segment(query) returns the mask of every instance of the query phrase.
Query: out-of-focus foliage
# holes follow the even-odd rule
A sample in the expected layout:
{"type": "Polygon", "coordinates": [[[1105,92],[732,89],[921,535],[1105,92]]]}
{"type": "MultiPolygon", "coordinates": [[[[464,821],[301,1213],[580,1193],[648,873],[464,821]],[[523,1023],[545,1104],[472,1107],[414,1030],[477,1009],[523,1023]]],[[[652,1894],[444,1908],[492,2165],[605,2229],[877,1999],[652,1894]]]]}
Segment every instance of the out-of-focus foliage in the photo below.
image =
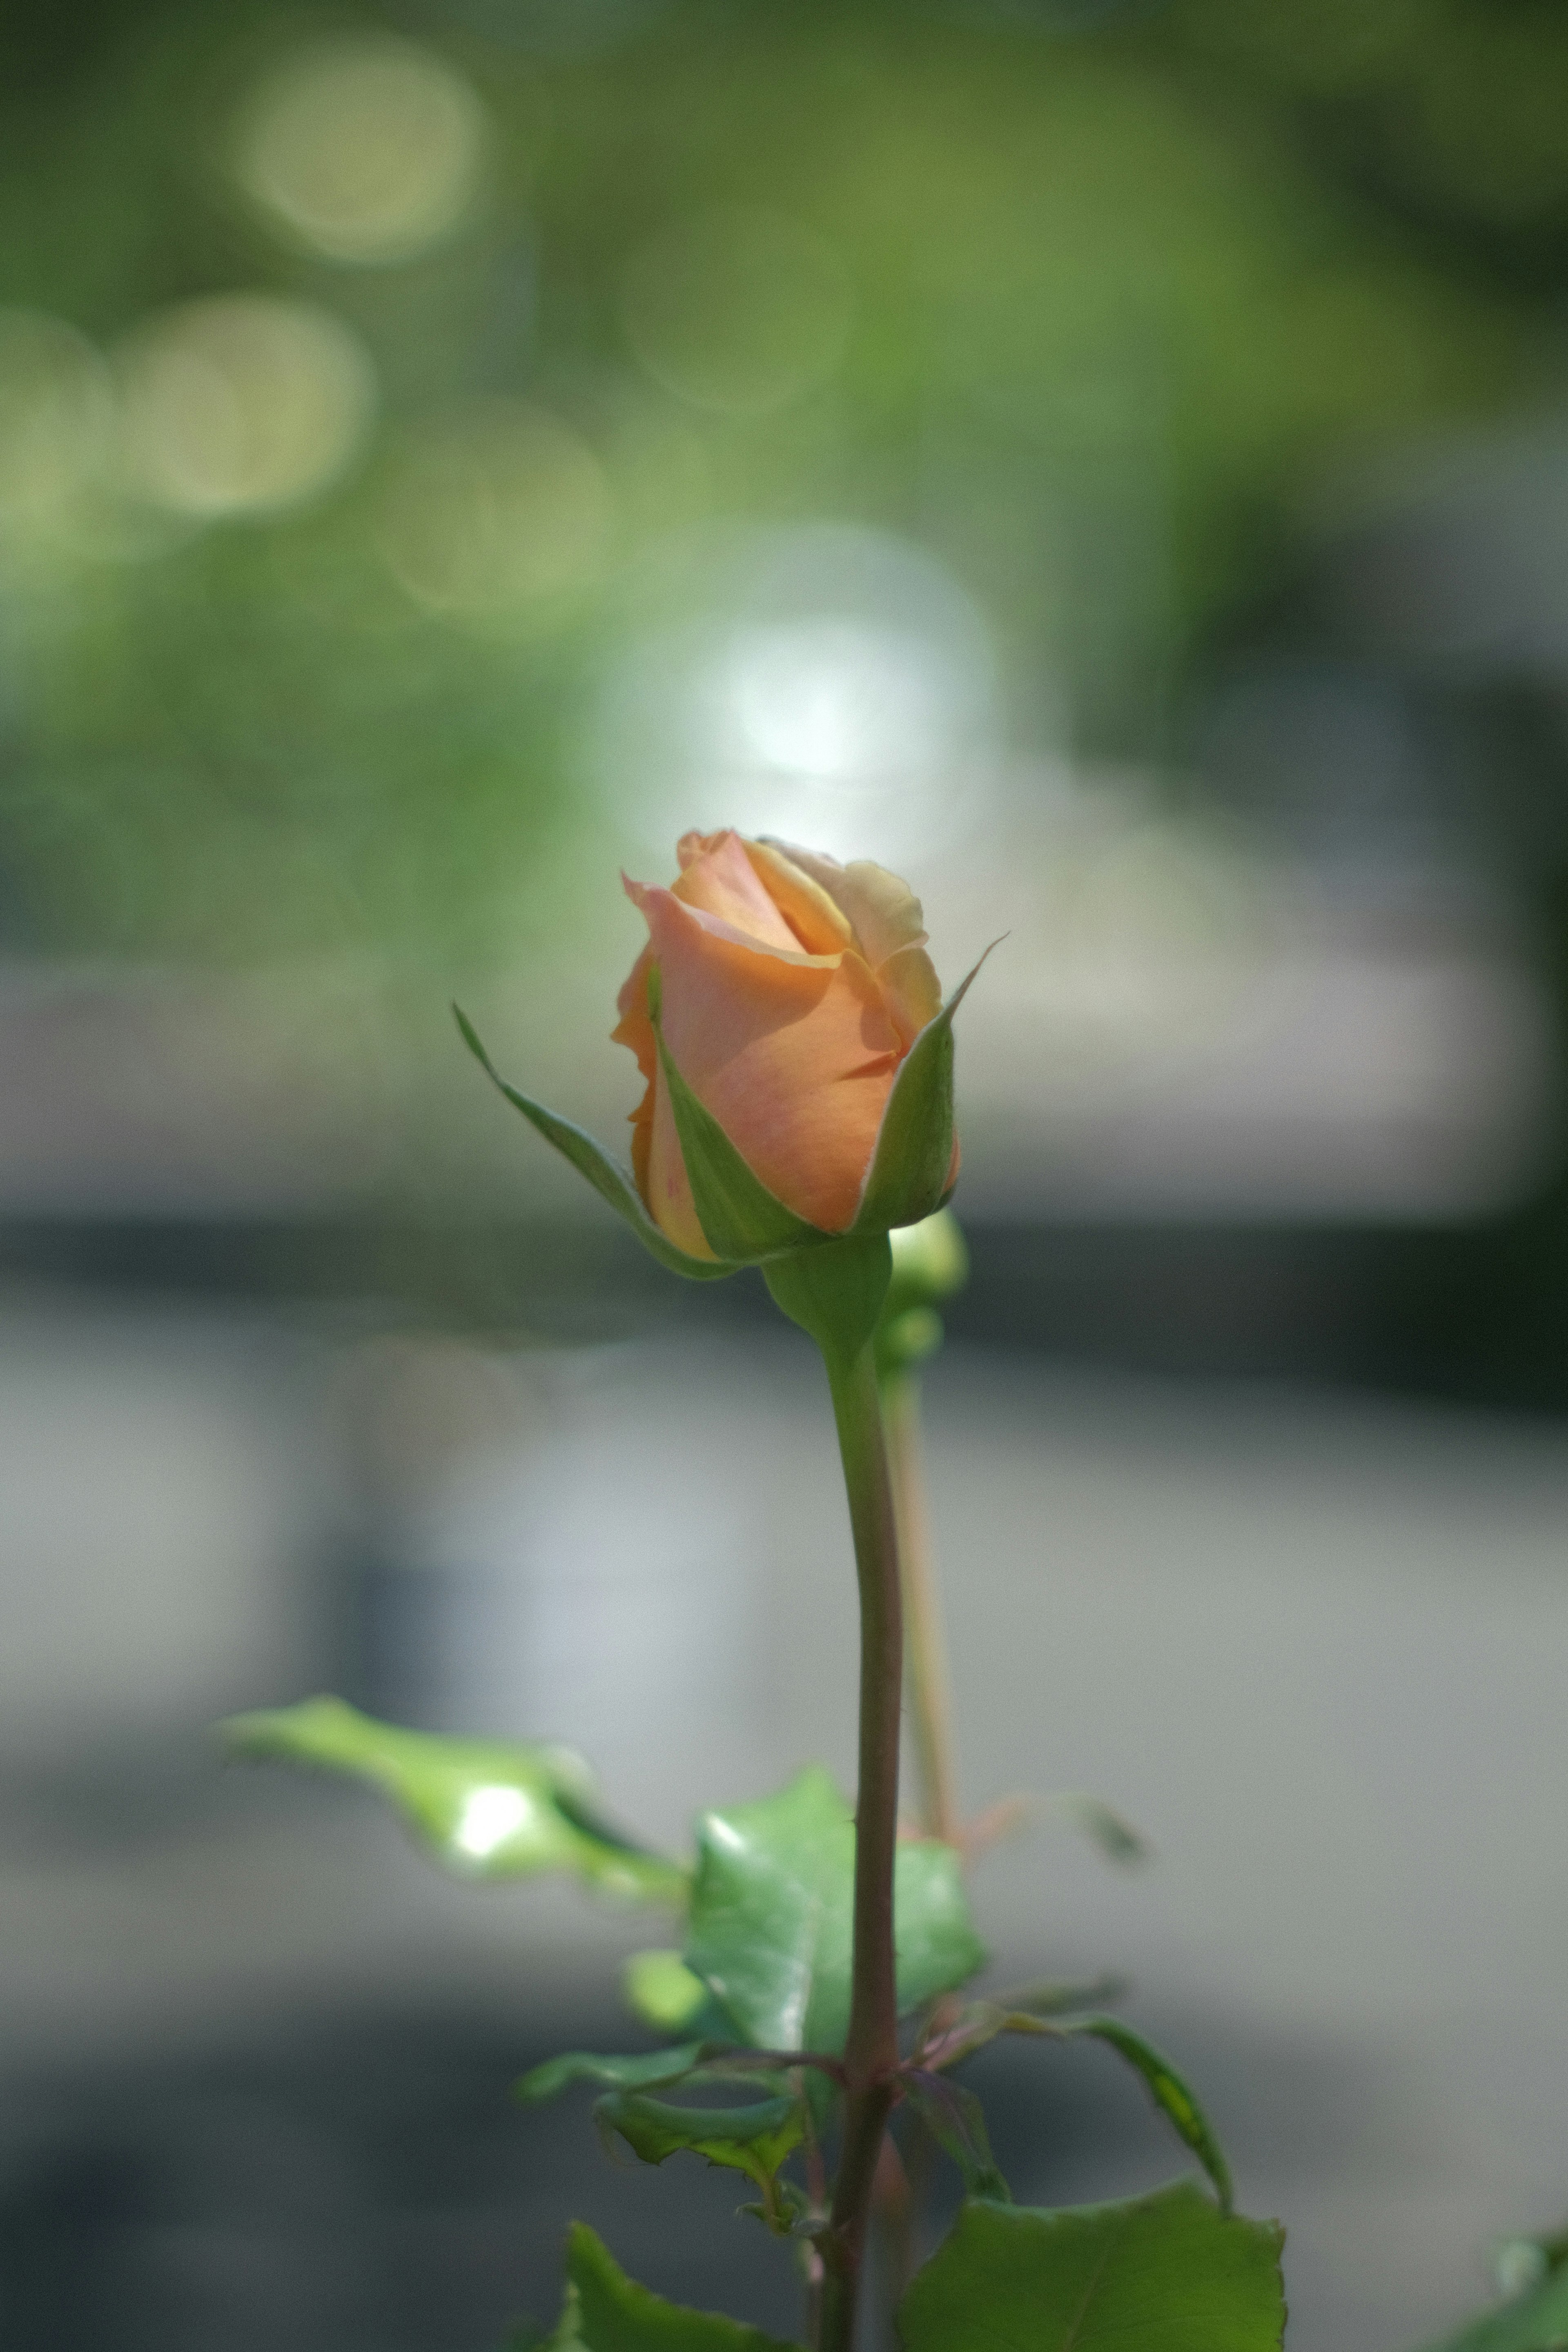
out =
{"type": "Polygon", "coordinates": [[[11,11],[0,44],[0,919],[13,941],[116,951],[271,952],[384,944],[480,954],[561,919],[556,849],[638,787],[595,764],[592,712],[616,662],[699,609],[738,530],[826,518],[892,531],[932,552],[975,600],[998,646],[1009,727],[1026,743],[1061,701],[1079,743],[1146,749],[1184,663],[1218,621],[1276,576],[1325,467],[1531,396],[1552,368],[1549,319],[1568,240],[1568,27],[1539,0],[1192,0],[1164,8],[710,0],[467,0],[393,10],[142,5],[60,23],[38,5],[11,11]]]}
{"type": "Polygon", "coordinates": [[[379,1790],[441,1863],[463,1875],[484,1878],[514,1877],[560,1870],[621,1899],[679,1904],[687,1883],[681,1868],[623,1835],[601,1812],[592,1775],[579,1756],[557,1746],[530,1746],[440,1737],[375,1720],[334,1696],[321,1696],[289,1706],[232,1717],[223,1727],[226,1746],[234,1756],[275,1759],[360,1780],[379,1790]]]}

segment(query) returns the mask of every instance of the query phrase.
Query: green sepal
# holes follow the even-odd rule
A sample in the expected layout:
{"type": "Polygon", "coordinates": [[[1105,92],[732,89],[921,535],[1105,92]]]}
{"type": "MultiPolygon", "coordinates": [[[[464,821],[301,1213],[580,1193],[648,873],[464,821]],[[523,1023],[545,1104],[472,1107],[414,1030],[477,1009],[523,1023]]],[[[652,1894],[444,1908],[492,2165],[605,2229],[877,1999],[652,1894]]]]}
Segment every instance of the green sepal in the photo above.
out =
{"type": "Polygon", "coordinates": [[[1568,2340],[1568,2266],[1549,2269],[1540,2283],[1467,2323],[1457,2331],[1428,2348],[1428,2352],[1558,2352],[1568,2340]]]}
{"type": "Polygon", "coordinates": [[[460,1008],[452,1007],[463,1040],[498,1089],[583,1176],[630,1227],[647,1250],[667,1269],[695,1280],[721,1278],[740,1269],[721,1256],[711,1261],[690,1255],[670,1241],[651,1217],[629,1172],[585,1130],[524,1095],[500,1076],[473,1027],[460,1008]]]}
{"type": "Polygon", "coordinates": [[[576,2052],[563,2053],[532,2069],[517,2082],[513,2094],[525,2104],[538,2104],[552,2098],[564,2089],[577,2083],[589,2083],[602,2089],[629,2090],[668,2085],[689,2075],[703,2060],[708,2046],[696,2041],[656,2052],[622,2055],[576,2052]]]}
{"type": "Polygon", "coordinates": [[[938,2074],[910,2067],[900,2075],[905,2102],[920,2115],[935,2140],[958,2166],[968,2195],[1010,2203],[1012,2194],[994,2158],[980,2102],[973,2093],[938,2074]]]}
{"type": "Polygon", "coordinates": [[[1284,2234],[1279,2225],[1222,2216],[1195,2186],[1184,2181],[1129,2202],[1049,2210],[976,2200],[966,2201],[948,2239],[913,2281],[900,2306],[900,2338],[905,2352],[998,2352],[1003,2346],[1028,2347],[1030,2352],[1279,2352],[1286,2315],[1279,2260],[1284,2234]]]}
{"type": "Polygon", "coordinates": [[[849,1364],[876,1330],[890,1274],[891,1255],[886,1234],[844,1238],[768,1261],[762,1269],[771,1294],[782,1311],[813,1338],[831,1364],[849,1364]]]}
{"type": "Polygon", "coordinates": [[[253,1712],[230,1718],[218,1728],[231,1752],[345,1773],[379,1788],[418,1836],[446,1865],[473,1877],[506,1877],[563,1870],[602,1890],[632,1899],[679,1904],[686,1895],[686,1874],[676,1864],[627,1839],[595,1810],[593,1776],[569,1749],[442,1738],[380,1722],[333,1696],[319,1696],[288,1708],[253,1712]]]}
{"type": "Polygon", "coordinates": [[[730,2318],[679,2307],[629,2280],[592,2230],[579,2222],[569,2232],[567,2250],[568,2287],[562,2320],[554,2336],[549,2339],[550,2352],[800,2352],[800,2347],[763,2335],[761,2331],[730,2318]]]}
{"type": "Polygon", "coordinates": [[[950,1179],[954,1139],[952,1021],[957,1010],[992,950],[988,948],[941,1011],[916,1037],[899,1071],[885,1108],[873,1156],[852,1232],[868,1233],[911,1225],[936,1213],[952,1194],[950,1179]]]}
{"type": "MultiPolygon", "coordinates": [[[[829,1774],[813,1766],[775,1796],[700,1820],[685,1962],[709,1987],[742,2042],[768,2051],[805,2050],[835,2056],[842,2050],[848,2022],[853,1930],[854,1822],[829,1774]]],[[[900,1841],[895,1856],[895,1934],[900,2011],[906,2013],[973,1977],[986,1958],[972,1925],[957,1853],[935,1841],[900,1841]]]]}
{"type": "Polygon", "coordinates": [[[687,2107],[637,2093],[612,2093],[595,2103],[595,2116],[603,2133],[617,2133],[643,2162],[658,2166],[679,2152],[700,2155],[711,2167],[739,2169],[756,2183],[763,2195],[765,2220],[774,2231],[786,2231],[790,2223],[774,2193],[777,2169],[805,2137],[805,2119],[801,2097],[789,2093],[748,2105],[715,2109],[687,2107]]]}
{"type": "Polygon", "coordinates": [[[702,2015],[712,2000],[706,1985],[687,1968],[677,1950],[658,1948],[632,1953],[623,1966],[622,1987],[628,2004],[642,2020],[657,2031],[668,2033],[693,2032],[708,2039],[720,2038],[723,2030],[721,2024],[710,2034],[702,2015]]]}
{"type": "Polygon", "coordinates": [[[755,1174],[716,1118],[702,1104],[679,1073],[661,1031],[659,976],[656,964],[648,971],[648,1005],[663,1079],[667,1088],[695,1210],[708,1241],[721,1259],[748,1264],[822,1243],[831,1237],[788,1209],[755,1174]]]}

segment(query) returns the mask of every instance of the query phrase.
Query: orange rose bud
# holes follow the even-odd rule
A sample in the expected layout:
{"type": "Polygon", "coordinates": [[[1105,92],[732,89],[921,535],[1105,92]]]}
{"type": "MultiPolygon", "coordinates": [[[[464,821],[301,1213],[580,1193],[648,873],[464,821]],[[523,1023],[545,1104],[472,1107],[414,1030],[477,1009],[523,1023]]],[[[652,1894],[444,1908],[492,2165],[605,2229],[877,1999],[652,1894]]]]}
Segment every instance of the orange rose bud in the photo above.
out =
{"type": "Polygon", "coordinates": [[[649,940],[620,993],[615,1039],[634,1050],[647,1087],[633,1121],[633,1171],[643,1202],[668,1241],[694,1259],[755,1257],[851,1232],[874,1233],[927,1213],[951,1188],[958,1163],[952,1126],[951,1021],[928,953],[920,902],[903,882],[868,861],[845,866],[816,853],[725,832],[686,835],[677,846],[681,873],[670,888],[625,883],[648,924],[649,940]],[[925,1042],[905,1086],[898,1084],[918,1038],[925,1042]]]}

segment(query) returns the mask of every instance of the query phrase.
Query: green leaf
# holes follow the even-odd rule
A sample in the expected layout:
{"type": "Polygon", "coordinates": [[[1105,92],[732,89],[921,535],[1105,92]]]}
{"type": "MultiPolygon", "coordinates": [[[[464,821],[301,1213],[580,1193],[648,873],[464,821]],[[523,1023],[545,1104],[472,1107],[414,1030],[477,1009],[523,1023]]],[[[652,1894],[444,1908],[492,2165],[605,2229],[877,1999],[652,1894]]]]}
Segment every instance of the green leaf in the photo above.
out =
{"type": "Polygon", "coordinates": [[[1541,2284],[1468,2322],[1456,2333],[1429,2348],[1429,2352],[1560,2352],[1568,2343],[1568,2268],[1559,2268],[1550,2273],[1541,2284]]]}
{"type": "Polygon", "coordinates": [[[1234,2190],[1228,2165],[1211,2125],[1189,2085],[1173,2065],[1142,2035],[1120,2020],[1101,2015],[1058,2020],[1033,2011],[1005,2010],[999,2004],[979,2003],[964,2012],[927,2054],[929,2064],[943,2066],[958,2063],[1003,2032],[1059,2040],[1086,2037],[1100,2040],[1117,2052],[1137,2072],[1155,2103],[1202,2164],[1215,2188],[1222,2212],[1230,2212],[1234,2190]]]}
{"type": "Polygon", "coordinates": [[[635,2093],[616,2093],[596,2101],[595,2115],[603,2130],[618,2133],[644,2162],[658,2166],[675,2154],[689,2152],[702,2156],[710,2166],[735,2168],[751,2178],[763,2192],[764,2217],[773,2227],[787,2229],[788,2221],[775,2193],[775,2177],[782,2163],[800,2143],[805,2134],[805,2110],[800,2096],[789,2093],[748,2105],[718,2109],[689,2107],[635,2093]]]}
{"type": "MultiPolygon", "coordinates": [[[[575,2288],[568,2284],[563,2312],[556,2328],[546,2337],[522,2338],[523,2352],[531,2352],[531,2345],[538,2345],[538,2352],[587,2352],[585,2342],[580,2331],[580,2298],[575,2288]]],[[[514,2352],[514,2347],[508,2346],[507,2352],[514,2352]]]]}
{"type": "Polygon", "coordinates": [[[568,2296],[561,2327],[552,2342],[554,2352],[799,2352],[799,2347],[786,2345],[733,2319],[678,2307],[628,2279],[591,2229],[580,2223],[573,2225],[568,2241],[568,2296]]]}
{"type": "Polygon", "coordinates": [[[584,1129],[526,1096],[500,1077],[467,1016],[455,1005],[454,1014],[465,1043],[500,1091],[556,1150],[560,1151],[632,1229],[648,1252],[669,1270],[692,1279],[710,1280],[731,1274],[740,1269],[721,1257],[711,1261],[691,1255],[668,1240],[649,1213],[629,1172],[584,1129]]]}
{"type": "Polygon", "coordinates": [[[912,2282],[900,2310],[900,2336],[906,2352],[1277,2352],[1283,2340],[1285,2308],[1279,2263],[1283,2233],[1278,2225],[1222,2217],[1195,2186],[1183,2181],[1146,2198],[1123,2203],[1048,2210],[973,2200],[963,2206],[950,2237],[912,2282]]]}
{"type": "Polygon", "coordinates": [[[628,2055],[604,2054],[578,2052],[563,2053],[532,2069],[515,2085],[515,2095],[527,2105],[549,2100],[572,2084],[582,2082],[614,2090],[634,2090],[654,2085],[668,2085],[692,2073],[704,2057],[706,2045],[695,2041],[663,2050],[628,2055]]]}
{"type": "Polygon", "coordinates": [[[506,1877],[563,1869],[605,1891],[633,1899],[679,1904],[685,1893],[685,1873],[623,1835],[594,1810],[592,1777],[582,1761],[568,1749],[447,1738],[382,1723],[332,1696],[320,1696],[287,1708],[230,1717],[220,1728],[231,1751],[346,1773],[376,1786],[446,1864],[472,1877],[506,1877]]]}
{"type": "Polygon", "coordinates": [[[630,1954],[623,1968],[623,1990],[629,2005],[643,2021],[660,2032],[700,2032],[708,2038],[719,2038],[726,2029],[719,2023],[710,2035],[706,2025],[699,2022],[712,2000],[705,1984],[686,1967],[677,1950],[653,1949],[630,1954]]]}
{"type": "Polygon", "coordinates": [[[1189,2086],[1172,2064],[1142,2035],[1120,2020],[1098,2016],[1070,2021],[1059,2030],[1070,2034],[1097,2038],[1114,2049],[1141,2076],[1154,2101],[1200,2161],[1215,2189],[1222,2214],[1230,2214],[1234,2195],[1230,2168],[1210,2124],[1189,2086]]]}
{"type": "Polygon", "coordinates": [[[937,2143],[958,2165],[969,2195],[1010,2203],[1011,2194],[992,2154],[981,2104],[974,2095],[942,2075],[910,2067],[900,2076],[906,2101],[921,2117],[937,2143]]]}
{"type": "MultiPolygon", "coordinates": [[[[743,2041],[763,2048],[837,2053],[843,2047],[849,2011],[855,1832],[851,1814],[828,1774],[811,1767],[781,1792],[756,1803],[703,1818],[685,1961],[709,1986],[743,2041]]],[[[899,2007],[905,2012],[968,1979],[986,1958],[972,1926],[957,1853],[934,1841],[900,1842],[894,1864],[899,2007]]]]}
{"type": "Polygon", "coordinates": [[[900,1068],[888,1099],[853,1231],[860,1234],[911,1225],[938,1212],[949,1195],[954,1132],[953,1091],[954,1048],[952,1024],[955,1013],[992,950],[988,949],[936,1016],[917,1036],[900,1068]]]}
{"type": "Polygon", "coordinates": [[[656,966],[650,973],[649,1005],[660,1062],[698,1219],[710,1244],[721,1259],[749,1263],[832,1238],[789,1210],[757,1177],[723,1129],[683,1079],[665,1041],[659,1018],[656,966]]]}

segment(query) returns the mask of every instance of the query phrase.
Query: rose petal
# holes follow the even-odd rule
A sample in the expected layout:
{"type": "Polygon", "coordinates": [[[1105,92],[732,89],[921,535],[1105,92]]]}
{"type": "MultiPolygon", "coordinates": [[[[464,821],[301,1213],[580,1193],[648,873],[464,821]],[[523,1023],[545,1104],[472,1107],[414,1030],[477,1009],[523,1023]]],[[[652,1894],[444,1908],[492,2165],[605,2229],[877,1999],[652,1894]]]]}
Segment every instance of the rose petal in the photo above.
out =
{"type": "Polygon", "coordinates": [[[812,952],[831,953],[854,944],[853,927],[826,891],[775,845],[766,842],[745,840],[744,852],[803,949],[812,952]]]}
{"type": "Polygon", "coordinates": [[[646,1089],[637,1108],[628,1116],[632,1128],[632,1174],[646,1205],[651,1205],[649,1195],[649,1161],[658,1063],[656,1039],[647,1008],[647,973],[652,961],[651,947],[644,947],[617,998],[617,1009],[621,1016],[611,1034],[612,1042],[626,1045],[635,1053],[646,1089]]]}
{"type": "Polygon", "coordinates": [[[853,927],[857,943],[867,962],[876,969],[902,948],[927,943],[921,902],[906,883],[870,861],[856,861],[846,866],[819,853],[782,842],[771,845],[823,889],[853,927]]]}
{"type": "Polygon", "coordinates": [[[729,831],[711,836],[687,835],[678,846],[682,870],[672,889],[679,899],[722,920],[742,935],[788,951],[802,945],[760,878],[738,835],[729,831]]]}
{"type": "Polygon", "coordinates": [[[921,1031],[941,1012],[942,1000],[940,982],[926,949],[916,945],[900,949],[877,968],[876,977],[881,987],[906,1051],[921,1031]]]}
{"type": "MultiPolygon", "coordinates": [[[[649,924],[651,950],[660,967],[664,1038],[681,1074],[763,1183],[793,1211],[826,1231],[842,1231],[852,1222],[901,1050],[900,1035],[875,979],[859,956],[787,957],[746,945],[669,892],[651,887],[637,894],[649,924]]],[[[673,1238],[683,1202],[674,1167],[673,1129],[660,1085],[656,1088],[648,1193],[649,1208],[673,1238]]]]}

